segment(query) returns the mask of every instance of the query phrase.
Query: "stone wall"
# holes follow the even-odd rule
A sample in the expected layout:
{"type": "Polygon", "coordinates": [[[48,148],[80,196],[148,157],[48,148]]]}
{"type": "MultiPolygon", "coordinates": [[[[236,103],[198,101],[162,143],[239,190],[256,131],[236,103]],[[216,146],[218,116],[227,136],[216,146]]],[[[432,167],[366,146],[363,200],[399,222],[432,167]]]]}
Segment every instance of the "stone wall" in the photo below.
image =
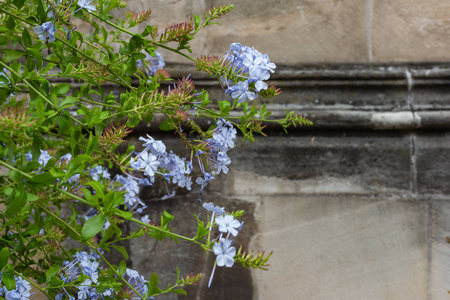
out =
{"type": "MultiPolygon", "coordinates": [[[[279,67],[273,81],[283,89],[283,94],[268,104],[278,117],[288,108],[308,117],[316,124],[311,128],[293,128],[287,136],[279,128],[269,126],[269,137],[258,137],[256,143],[239,143],[230,154],[234,165],[227,176],[220,175],[204,194],[204,201],[211,201],[232,210],[246,208],[244,232],[237,241],[253,249],[274,250],[269,271],[249,271],[239,266],[218,269],[212,288],[206,288],[214,257],[205,257],[198,248],[180,246],[174,255],[167,252],[172,242],[157,243],[148,239],[147,244],[127,244],[133,259],[130,264],[148,277],[154,270],[174,279],[176,265],[181,264],[181,272],[203,272],[205,277],[196,288],[189,288],[189,297],[171,295],[164,299],[343,299],[347,300],[374,299],[447,299],[450,288],[450,201],[450,143],[448,137],[450,133],[450,65],[445,62],[449,59],[450,3],[443,1],[356,0],[311,1],[307,0],[249,1],[239,0],[234,2],[236,10],[221,20],[222,27],[213,27],[201,34],[193,47],[194,57],[205,53],[222,56],[233,41],[252,46],[269,56],[279,67]]],[[[178,217],[175,229],[187,234],[196,230],[189,216],[198,212],[197,190],[162,202],[154,190],[144,190],[142,196],[149,204],[148,213],[156,219],[164,209],[178,217]]],[[[155,13],[149,23],[162,27],[184,20],[218,2],[203,0],[199,1],[176,1],[130,2],[130,8],[136,10],[152,8],[155,13]]],[[[182,66],[169,64],[187,61],[163,51],[172,74],[192,73],[198,89],[207,88],[214,97],[222,97],[223,92],[218,84],[207,76],[195,73],[189,65],[182,66]]],[[[173,136],[161,136],[181,152],[173,136]]],[[[157,135],[157,129],[143,127],[141,134],[149,131],[157,135]]]]}
{"type": "MultiPolygon", "coordinates": [[[[195,57],[207,52],[212,55],[222,56],[232,42],[237,42],[254,47],[264,53],[269,53],[272,60],[279,64],[320,63],[412,62],[428,62],[445,61],[449,59],[450,3],[446,1],[436,0],[423,1],[419,0],[288,0],[256,1],[238,0],[230,2],[207,0],[188,1],[184,0],[162,0],[149,2],[133,0],[126,9],[136,11],[150,8],[154,11],[150,24],[157,25],[162,29],[174,23],[187,21],[193,14],[202,15],[202,11],[212,6],[233,3],[235,7],[234,11],[220,20],[221,26],[214,26],[200,34],[193,48],[195,57]]],[[[170,61],[184,61],[172,55],[165,53],[170,61]]],[[[142,31],[147,24],[142,24],[138,30],[142,31]]]]}

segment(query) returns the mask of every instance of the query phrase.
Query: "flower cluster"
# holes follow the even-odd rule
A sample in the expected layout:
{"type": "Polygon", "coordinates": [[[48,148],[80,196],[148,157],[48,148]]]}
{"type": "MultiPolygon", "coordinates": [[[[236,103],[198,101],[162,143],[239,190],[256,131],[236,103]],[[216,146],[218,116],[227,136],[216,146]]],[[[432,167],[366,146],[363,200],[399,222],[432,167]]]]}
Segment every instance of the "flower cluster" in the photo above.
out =
{"type": "Polygon", "coordinates": [[[158,69],[163,69],[165,65],[165,63],[162,57],[161,53],[155,51],[154,54],[156,55],[152,56],[150,54],[146,53],[146,58],[144,59],[138,59],[136,62],[136,67],[142,71],[148,76],[152,76],[156,73],[158,69]]]}
{"type": "Polygon", "coordinates": [[[226,175],[229,170],[228,165],[231,164],[231,159],[228,157],[227,152],[234,147],[234,141],[236,137],[236,130],[231,123],[221,118],[216,122],[216,128],[213,130],[212,137],[205,141],[205,148],[208,149],[207,152],[200,150],[196,153],[203,176],[196,179],[196,183],[200,185],[200,202],[201,200],[201,193],[210,180],[215,179],[205,168],[201,159],[200,156],[205,156],[214,163],[215,172],[218,176],[222,172],[226,175]]]}
{"type": "MultiPolygon", "coordinates": [[[[31,287],[30,283],[21,277],[19,276],[14,276],[15,284],[15,289],[11,290],[9,290],[5,287],[1,287],[0,290],[0,296],[3,297],[8,300],[28,300],[29,298],[32,294],[30,294],[31,287]]],[[[0,282],[2,277],[2,273],[0,273],[0,282]]]]}
{"type": "MultiPolygon", "coordinates": [[[[41,153],[37,161],[42,167],[46,167],[45,166],[50,159],[53,158],[49,155],[48,151],[44,150],[40,150],[40,154],[41,153]]],[[[31,151],[26,154],[25,154],[27,161],[31,161],[32,159],[32,155],[31,151]]]]}
{"type": "Polygon", "coordinates": [[[232,267],[234,263],[234,258],[236,254],[236,249],[233,245],[234,239],[242,228],[244,221],[240,222],[230,214],[226,214],[224,207],[215,206],[212,202],[208,203],[204,203],[203,207],[212,213],[209,230],[211,232],[214,221],[217,224],[220,234],[213,246],[213,251],[216,256],[216,261],[208,284],[208,288],[211,285],[216,265],[220,267],[224,266],[227,267],[232,267]],[[225,238],[222,236],[226,234],[225,238]],[[215,218],[216,214],[218,218],[215,218]]]}
{"type": "Polygon", "coordinates": [[[98,291],[99,283],[99,274],[100,268],[95,254],[88,254],[82,251],[75,253],[73,261],[65,261],[58,274],[61,279],[66,283],[72,283],[79,279],[82,274],[87,276],[81,284],[76,286],[76,290],[70,290],[67,288],[62,288],[55,298],[57,300],[68,299],[66,298],[82,300],[91,299],[104,299],[105,295],[113,299],[120,295],[122,299],[141,299],[133,290],[137,291],[140,295],[146,295],[148,292],[147,281],[137,271],[127,268],[123,277],[133,289],[128,286],[124,284],[118,293],[113,288],[102,289],[103,293],[98,291]],[[76,293],[76,297],[72,295],[76,293]]]}
{"type": "MultiPolygon", "coordinates": [[[[135,178],[131,176],[123,176],[119,174],[115,176],[115,182],[112,183],[112,186],[116,188],[113,188],[118,191],[125,191],[124,198],[125,204],[129,210],[133,211],[135,210],[140,213],[146,207],[144,203],[140,200],[139,196],[140,188],[140,181],[145,185],[146,181],[135,178]],[[117,184],[119,186],[117,189],[117,184]]],[[[149,181],[147,184],[150,185],[149,181]]]]}
{"type": "MultiPolygon", "coordinates": [[[[136,291],[143,296],[148,294],[148,287],[146,283],[148,282],[144,277],[134,270],[127,268],[125,273],[123,276],[129,284],[133,287],[134,291],[127,285],[122,285],[122,288],[119,294],[124,297],[124,299],[136,300],[141,299],[136,293],[136,291]]],[[[154,297],[146,298],[147,299],[154,299],[154,297]]]]}
{"type": "Polygon", "coordinates": [[[240,76],[246,80],[241,81],[234,85],[228,86],[228,88],[225,92],[240,103],[257,98],[257,93],[268,88],[268,85],[264,82],[270,78],[270,73],[273,73],[276,66],[273,62],[272,64],[267,54],[263,54],[252,47],[243,46],[237,42],[230,45],[230,50],[226,52],[225,58],[230,62],[230,66],[233,67],[240,76]]]}
{"type": "MultiPolygon", "coordinates": [[[[34,26],[34,32],[38,35],[40,40],[47,43],[51,43],[55,42],[56,38],[55,36],[56,32],[56,17],[54,20],[46,22],[41,25],[34,26]]],[[[86,9],[89,13],[90,12],[96,11],[96,7],[91,4],[93,0],[79,0],[78,3],[79,8],[70,14],[72,15],[82,9],[86,9]]],[[[52,8],[47,15],[48,18],[55,18],[54,12],[55,12],[54,8],[58,7],[61,3],[61,0],[58,0],[55,5],[48,7],[52,8]]],[[[76,29],[76,26],[71,26],[74,28],[70,30],[64,30],[67,31],[67,39],[69,40],[71,35],[70,35],[72,31],[76,29]]],[[[68,21],[62,25],[65,26],[70,25],[70,21],[68,21]]]]}
{"type": "Polygon", "coordinates": [[[54,21],[50,21],[42,24],[43,25],[38,25],[34,27],[34,32],[39,35],[39,39],[42,41],[47,42],[51,42],[49,43],[55,42],[55,38],[56,28],[54,21]]]}
{"type": "MultiPolygon", "coordinates": [[[[154,183],[156,174],[160,175],[166,179],[170,183],[176,184],[180,187],[190,190],[192,185],[190,175],[192,171],[192,163],[184,159],[182,159],[171,151],[167,153],[165,144],[159,140],[154,140],[151,136],[147,135],[147,138],[141,137],[138,139],[144,142],[143,145],[145,148],[142,152],[138,153],[136,157],[130,159],[130,165],[134,170],[143,172],[148,178],[150,183],[154,183]]],[[[168,193],[169,197],[175,195],[174,193],[168,193]]],[[[167,200],[167,196],[163,198],[167,200]]]]}

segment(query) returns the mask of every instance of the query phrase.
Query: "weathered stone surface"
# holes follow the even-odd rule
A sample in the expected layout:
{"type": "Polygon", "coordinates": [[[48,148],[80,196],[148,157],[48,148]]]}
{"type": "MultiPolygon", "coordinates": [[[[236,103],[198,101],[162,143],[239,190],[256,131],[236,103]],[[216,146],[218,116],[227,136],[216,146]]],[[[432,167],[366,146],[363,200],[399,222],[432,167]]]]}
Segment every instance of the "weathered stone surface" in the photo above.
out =
{"type": "MultiPolygon", "coordinates": [[[[180,240],[177,247],[171,239],[159,242],[150,238],[144,238],[130,241],[129,250],[131,259],[129,267],[136,269],[147,278],[154,272],[159,273],[161,286],[165,286],[169,283],[173,284],[176,280],[176,267],[180,267],[181,275],[203,273],[202,279],[197,286],[188,287],[188,297],[173,294],[158,296],[158,299],[244,299],[251,299],[253,294],[253,285],[250,270],[237,266],[230,269],[226,268],[217,268],[211,288],[206,287],[214,264],[215,255],[211,254],[207,256],[200,246],[180,240]]],[[[142,192],[141,197],[149,207],[143,213],[148,213],[153,223],[159,224],[160,215],[165,210],[175,216],[175,220],[171,222],[169,227],[174,229],[174,232],[187,236],[195,236],[197,225],[193,214],[199,214],[199,204],[196,200],[198,194],[194,193],[169,199],[164,201],[151,199],[146,199],[146,194],[142,192]]],[[[226,199],[213,192],[204,193],[203,201],[208,202],[213,201],[231,211],[244,209],[246,213],[243,218],[245,225],[245,229],[235,240],[236,245],[242,244],[248,247],[251,237],[257,233],[257,225],[254,219],[254,203],[239,201],[235,199],[226,199]]],[[[207,217],[206,210],[202,208],[201,219],[206,221],[207,217]]]]}
{"type": "MultiPolygon", "coordinates": [[[[306,1],[284,0],[272,2],[259,1],[251,2],[242,0],[233,2],[236,9],[221,20],[222,27],[209,30],[207,47],[210,53],[221,56],[231,43],[236,42],[254,47],[264,53],[269,53],[272,61],[281,64],[321,62],[327,61],[326,57],[333,57],[335,62],[351,62],[366,61],[367,55],[364,24],[365,20],[365,5],[362,1],[346,0],[331,3],[325,0],[315,1],[306,1]]],[[[206,1],[208,6],[215,4],[214,1],[206,1]]]]}
{"type": "Polygon", "coordinates": [[[383,1],[370,1],[373,2],[373,19],[371,27],[371,32],[373,60],[378,62],[409,61],[447,61],[450,57],[448,50],[448,33],[450,26],[450,6],[448,2],[436,0],[424,1],[419,0],[407,1],[408,2],[391,0],[383,1]]]}
{"type": "Polygon", "coordinates": [[[410,138],[403,133],[387,132],[382,133],[366,132],[349,132],[334,133],[312,132],[286,136],[282,135],[257,138],[256,143],[239,143],[230,154],[233,164],[233,174],[226,179],[229,180],[229,192],[239,195],[287,194],[308,193],[369,193],[393,191],[410,191],[410,138]]]}
{"type": "Polygon", "coordinates": [[[432,132],[417,134],[416,141],[417,172],[418,190],[420,193],[443,194],[450,194],[450,175],[449,171],[450,167],[449,154],[450,146],[449,133],[445,131],[443,132],[432,132]]]}
{"type": "MultiPolygon", "coordinates": [[[[221,26],[214,26],[199,33],[192,47],[194,58],[204,54],[223,56],[231,43],[236,42],[252,46],[264,53],[268,53],[275,63],[282,64],[315,63],[400,62],[447,61],[450,57],[448,53],[449,4],[444,1],[436,0],[427,1],[415,0],[406,2],[390,0],[386,1],[367,0],[363,1],[350,0],[334,1],[285,0],[273,1],[250,1],[239,0],[232,2],[236,5],[234,11],[220,19],[221,26]]],[[[128,11],[136,12],[149,9],[153,10],[152,17],[132,30],[142,32],[147,25],[158,25],[160,33],[164,32],[165,27],[187,21],[195,14],[203,16],[203,11],[218,3],[210,0],[194,1],[181,1],[158,1],[150,3],[139,1],[129,2],[127,8],[119,11],[117,15],[123,15],[128,11]]],[[[188,62],[186,59],[162,49],[166,61],[177,62],[188,62]]]]}
{"type": "MultiPolygon", "coordinates": [[[[200,33],[192,47],[194,58],[204,54],[223,56],[231,43],[236,42],[254,47],[264,53],[269,53],[272,60],[277,63],[304,63],[329,61],[338,62],[359,62],[367,60],[367,54],[365,32],[365,5],[362,1],[348,0],[335,2],[330,5],[329,1],[324,0],[316,1],[303,1],[285,0],[273,2],[261,1],[251,2],[241,0],[233,2],[236,9],[219,20],[220,26],[213,26],[200,33]]],[[[151,19],[139,25],[135,32],[142,32],[146,25],[157,25],[161,34],[165,27],[188,20],[195,14],[202,16],[204,10],[218,4],[214,1],[206,1],[163,1],[148,3],[140,1],[135,1],[128,4],[127,10],[138,11],[151,8],[154,12],[151,19]]],[[[186,62],[186,60],[165,50],[161,50],[166,60],[173,62],[186,62]]]]}
{"type": "Polygon", "coordinates": [[[263,197],[256,211],[260,226],[260,232],[252,241],[252,247],[274,251],[269,272],[252,271],[256,288],[254,299],[342,299],[351,300],[369,299],[380,300],[414,299],[421,300],[427,299],[427,269],[426,208],[419,202],[406,200],[400,201],[394,198],[367,198],[351,196],[322,198],[301,196],[275,197],[263,197]]]}
{"type": "Polygon", "coordinates": [[[448,297],[450,289],[450,250],[449,252],[450,245],[449,241],[450,235],[450,203],[447,199],[441,201],[432,201],[431,205],[432,211],[430,223],[432,232],[430,239],[432,241],[431,250],[431,264],[430,275],[431,279],[430,283],[431,289],[431,300],[440,299],[444,299],[448,297]]]}

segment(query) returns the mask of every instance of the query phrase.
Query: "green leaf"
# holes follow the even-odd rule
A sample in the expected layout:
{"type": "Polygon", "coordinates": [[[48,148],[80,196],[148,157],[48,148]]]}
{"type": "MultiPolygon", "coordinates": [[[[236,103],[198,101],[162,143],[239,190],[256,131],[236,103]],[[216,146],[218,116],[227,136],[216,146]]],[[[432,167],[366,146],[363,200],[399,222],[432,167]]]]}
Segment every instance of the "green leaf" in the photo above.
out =
{"type": "Polygon", "coordinates": [[[142,45],[142,37],[140,35],[136,34],[130,40],[128,46],[129,51],[133,51],[138,48],[142,45]]]}
{"type": "Polygon", "coordinates": [[[45,173],[38,174],[33,177],[26,182],[29,186],[30,185],[37,187],[44,187],[54,183],[56,179],[50,172],[43,172],[45,173]]]}
{"type": "Polygon", "coordinates": [[[90,239],[94,237],[95,235],[101,231],[103,227],[106,220],[106,216],[103,214],[99,214],[87,220],[82,229],[82,237],[85,239],[90,239]]]}
{"type": "Polygon", "coordinates": [[[7,28],[11,31],[13,30],[16,24],[15,25],[14,17],[13,19],[10,15],[6,22],[6,28],[7,28]]]}
{"type": "Polygon", "coordinates": [[[0,45],[4,45],[8,43],[9,39],[5,36],[1,35],[0,38],[0,45]]]}
{"type": "MultiPolygon", "coordinates": [[[[27,53],[33,57],[36,61],[38,69],[42,69],[43,63],[43,56],[40,51],[37,50],[32,48],[27,48],[27,53]]],[[[41,72],[42,74],[42,71],[41,72]]]]}
{"type": "Polygon", "coordinates": [[[167,120],[165,121],[159,125],[159,128],[164,131],[169,131],[174,129],[173,123],[169,120],[167,120]]]}
{"type": "Polygon", "coordinates": [[[116,8],[118,3],[119,3],[119,0],[111,0],[109,4],[108,11],[109,11],[116,8]]]}
{"type": "Polygon", "coordinates": [[[16,60],[25,55],[25,52],[21,50],[14,49],[7,51],[2,58],[3,62],[8,63],[16,60]]]}
{"type": "Polygon", "coordinates": [[[21,9],[23,7],[25,0],[13,0],[13,4],[19,9],[21,9]]]}
{"type": "Polygon", "coordinates": [[[0,269],[2,269],[7,265],[9,257],[9,251],[8,247],[4,247],[0,252],[0,269]]]}
{"type": "Polygon", "coordinates": [[[124,275],[126,272],[127,267],[125,261],[121,261],[119,264],[119,267],[118,272],[120,276],[124,275]]]}
{"type": "Polygon", "coordinates": [[[13,275],[8,272],[4,272],[2,275],[2,281],[4,284],[7,290],[11,291],[15,289],[16,287],[16,283],[14,278],[13,275]]]}
{"type": "Polygon", "coordinates": [[[33,202],[38,200],[39,198],[37,195],[29,193],[27,193],[27,201],[33,202]]]}
{"type": "Polygon", "coordinates": [[[38,234],[42,228],[41,227],[36,225],[31,225],[33,226],[28,227],[23,234],[25,236],[29,236],[38,234]]]}
{"type": "Polygon", "coordinates": [[[56,86],[56,93],[59,95],[63,95],[70,91],[71,86],[67,83],[61,83],[56,86]]]}
{"type": "Polygon", "coordinates": [[[11,170],[9,174],[9,176],[13,181],[17,182],[21,182],[22,175],[18,172],[20,171],[15,170],[11,170]]]}
{"type": "Polygon", "coordinates": [[[161,217],[161,228],[166,228],[169,222],[173,220],[174,220],[175,217],[166,211],[164,211],[161,217]]]}
{"type": "Polygon", "coordinates": [[[19,189],[18,187],[16,190],[15,196],[13,201],[9,203],[5,212],[5,214],[9,217],[10,217],[16,214],[24,207],[26,202],[27,202],[27,194],[24,189],[22,184],[19,189]]]}
{"type": "Polygon", "coordinates": [[[47,15],[44,7],[42,1],[37,1],[38,3],[37,12],[37,16],[41,24],[45,22],[46,20],[47,15]]]}
{"type": "Polygon", "coordinates": [[[4,194],[8,196],[11,195],[14,190],[12,187],[6,187],[3,192],[4,192],[4,194]]]}
{"type": "Polygon", "coordinates": [[[82,189],[85,199],[89,201],[94,207],[97,206],[98,206],[98,198],[93,196],[92,196],[91,192],[87,189],[86,188],[82,188],[82,189]]]}
{"type": "Polygon", "coordinates": [[[98,195],[101,199],[104,199],[105,198],[104,191],[105,188],[103,184],[99,182],[95,181],[89,181],[89,182],[85,184],[88,185],[92,187],[95,191],[97,196],[98,195]]]}
{"type": "Polygon", "coordinates": [[[228,116],[229,114],[230,109],[231,111],[231,106],[230,102],[225,100],[226,101],[218,101],[219,103],[220,111],[220,115],[224,117],[228,116]]]}
{"type": "Polygon", "coordinates": [[[159,278],[157,274],[155,273],[153,273],[150,277],[150,279],[148,283],[147,282],[148,288],[148,296],[151,296],[159,293],[163,291],[157,287],[157,285],[159,282],[159,278]]]}
{"type": "Polygon", "coordinates": [[[116,208],[112,211],[114,215],[124,218],[124,219],[128,220],[132,218],[132,213],[127,211],[120,210],[116,208]]]}
{"type": "Polygon", "coordinates": [[[70,62],[66,67],[62,75],[64,76],[72,72],[74,68],[73,67],[73,66],[70,62]]]}
{"type": "MultiPolygon", "coordinates": [[[[61,110],[66,108],[74,106],[75,104],[78,100],[79,99],[71,96],[67,96],[59,105],[59,109],[61,110]]],[[[70,85],[69,88],[70,90],[70,85]]]]}
{"type": "Polygon", "coordinates": [[[204,222],[198,219],[198,218],[195,214],[194,216],[197,221],[197,232],[195,237],[193,238],[196,239],[201,239],[208,234],[209,234],[209,230],[208,229],[204,227],[204,222]]]}
{"type": "Polygon", "coordinates": [[[121,246],[115,245],[110,245],[110,247],[114,248],[116,250],[121,253],[124,257],[124,258],[128,260],[129,258],[128,254],[125,248],[121,246]]]}
{"type": "Polygon", "coordinates": [[[33,71],[36,66],[36,64],[33,59],[29,56],[28,56],[26,60],[26,64],[25,65],[26,69],[30,72],[33,71]]]}
{"type": "Polygon", "coordinates": [[[195,30],[197,30],[199,25],[201,21],[201,18],[199,16],[195,15],[194,16],[194,22],[195,30]]]}
{"type": "Polygon", "coordinates": [[[124,198],[122,194],[123,193],[118,192],[110,191],[105,196],[103,200],[104,206],[106,211],[108,211],[120,205],[124,204],[124,198]]]}
{"type": "Polygon", "coordinates": [[[142,34],[143,38],[144,37],[148,35],[151,34],[154,29],[154,26],[147,25],[144,30],[142,34]]]}
{"type": "Polygon", "coordinates": [[[187,294],[187,292],[185,290],[181,289],[173,289],[169,291],[176,294],[188,295],[187,294]]]}
{"type": "Polygon", "coordinates": [[[57,267],[50,267],[46,272],[46,282],[47,284],[51,282],[52,278],[59,272],[59,268],[57,267]]]}
{"type": "Polygon", "coordinates": [[[94,151],[97,145],[99,140],[99,136],[97,135],[95,136],[91,133],[93,132],[89,132],[90,137],[89,135],[88,143],[87,147],[86,152],[87,155],[91,155],[94,151]]]}
{"type": "Polygon", "coordinates": [[[23,32],[22,33],[22,39],[23,45],[27,48],[32,46],[32,42],[31,37],[29,33],[27,28],[24,28],[23,32]]]}

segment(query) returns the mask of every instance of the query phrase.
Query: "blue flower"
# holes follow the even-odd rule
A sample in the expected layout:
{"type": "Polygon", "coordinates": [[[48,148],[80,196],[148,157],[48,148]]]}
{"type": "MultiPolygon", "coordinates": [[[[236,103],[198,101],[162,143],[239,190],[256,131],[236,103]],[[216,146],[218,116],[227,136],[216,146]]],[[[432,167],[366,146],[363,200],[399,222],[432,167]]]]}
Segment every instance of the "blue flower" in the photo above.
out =
{"type": "Polygon", "coordinates": [[[255,84],[255,88],[258,92],[262,90],[266,90],[268,87],[268,85],[263,81],[270,78],[270,75],[268,71],[264,69],[257,67],[252,70],[252,76],[250,80],[248,81],[256,83],[255,84]]]}
{"type": "Polygon", "coordinates": [[[161,53],[154,51],[155,55],[154,57],[147,53],[146,54],[146,58],[142,60],[143,59],[138,59],[136,62],[136,67],[141,70],[145,72],[147,76],[153,76],[156,72],[159,68],[160,69],[164,68],[165,64],[165,63],[162,57],[161,53]]]}
{"type": "Polygon", "coordinates": [[[93,5],[91,5],[92,0],[79,0],[78,3],[78,4],[81,8],[85,8],[86,9],[90,12],[96,11],[96,7],[93,5]]]}
{"type": "Polygon", "coordinates": [[[217,156],[217,162],[214,166],[217,170],[217,174],[221,174],[220,173],[222,170],[224,174],[227,174],[229,170],[230,169],[226,166],[230,164],[231,164],[231,160],[227,155],[227,154],[223,152],[219,152],[217,156]]]}
{"type": "Polygon", "coordinates": [[[107,169],[102,167],[103,166],[97,165],[99,166],[94,167],[89,170],[89,174],[95,182],[100,180],[100,176],[105,179],[110,179],[110,174],[107,169]]]}
{"type": "MultiPolygon", "coordinates": [[[[128,283],[142,296],[145,296],[148,292],[147,280],[145,280],[143,276],[138,273],[137,271],[127,268],[125,273],[123,276],[128,283]]],[[[130,299],[134,300],[135,299],[140,299],[134,291],[129,291],[130,299]]],[[[123,285],[122,289],[129,289],[129,287],[125,285],[123,285]]],[[[148,299],[154,299],[152,298],[154,297],[150,298],[148,299]]]]}
{"type": "Polygon", "coordinates": [[[213,212],[218,215],[222,215],[226,213],[225,212],[224,207],[215,206],[212,202],[208,202],[210,203],[204,203],[203,206],[205,209],[211,212],[213,212]]]}
{"type": "Polygon", "coordinates": [[[204,172],[204,178],[200,177],[197,178],[196,181],[197,184],[201,185],[201,190],[203,190],[206,186],[210,180],[216,179],[209,173],[208,172],[204,172]]]}
{"type": "Polygon", "coordinates": [[[16,283],[16,287],[15,289],[10,291],[6,289],[5,290],[5,299],[8,300],[28,300],[31,294],[30,293],[31,287],[30,283],[21,277],[17,276],[14,276],[15,281],[16,283]]]}
{"type": "Polygon", "coordinates": [[[226,233],[228,232],[234,236],[238,235],[238,230],[236,230],[240,227],[241,223],[232,216],[227,214],[228,215],[223,216],[223,215],[218,216],[215,220],[219,228],[218,228],[220,232],[226,233]]]}
{"type": "Polygon", "coordinates": [[[217,154],[220,152],[226,153],[229,149],[234,147],[234,141],[236,137],[236,129],[229,122],[222,119],[217,120],[217,126],[213,132],[213,138],[206,140],[212,152],[217,154]]]}
{"type": "Polygon", "coordinates": [[[147,183],[145,182],[139,182],[131,176],[125,177],[121,175],[116,175],[115,179],[115,181],[123,185],[118,189],[115,190],[123,191],[122,190],[126,192],[124,195],[124,202],[128,209],[132,210],[136,209],[138,205],[145,207],[145,205],[140,199],[138,195],[140,189],[139,184],[147,183]]]}
{"type": "Polygon", "coordinates": [[[232,241],[228,239],[222,239],[221,238],[220,243],[215,243],[213,247],[214,254],[218,257],[216,258],[217,264],[217,266],[222,267],[220,266],[232,267],[234,263],[234,257],[236,254],[236,248],[233,246],[231,246],[232,241]]]}
{"type": "Polygon", "coordinates": [[[151,153],[147,152],[143,152],[139,154],[140,165],[143,170],[144,168],[144,174],[150,177],[154,176],[157,169],[160,164],[157,157],[151,153]]]}
{"type": "Polygon", "coordinates": [[[96,290],[94,289],[96,288],[91,287],[92,281],[89,279],[87,279],[79,286],[76,287],[79,289],[78,296],[78,298],[79,300],[83,300],[90,299],[90,295],[92,294],[92,289],[96,290]]]}
{"type": "Polygon", "coordinates": [[[226,92],[230,94],[233,99],[238,99],[238,102],[241,103],[245,102],[247,99],[252,100],[253,100],[258,97],[255,93],[250,90],[249,89],[249,83],[247,80],[242,82],[242,81],[237,83],[239,84],[230,87],[226,92]]]}
{"type": "Polygon", "coordinates": [[[56,27],[52,20],[51,22],[46,22],[41,25],[38,25],[34,27],[34,32],[39,35],[39,39],[42,41],[46,42],[46,41],[50,42],[54,42],[55,40],[56,27]]]}

